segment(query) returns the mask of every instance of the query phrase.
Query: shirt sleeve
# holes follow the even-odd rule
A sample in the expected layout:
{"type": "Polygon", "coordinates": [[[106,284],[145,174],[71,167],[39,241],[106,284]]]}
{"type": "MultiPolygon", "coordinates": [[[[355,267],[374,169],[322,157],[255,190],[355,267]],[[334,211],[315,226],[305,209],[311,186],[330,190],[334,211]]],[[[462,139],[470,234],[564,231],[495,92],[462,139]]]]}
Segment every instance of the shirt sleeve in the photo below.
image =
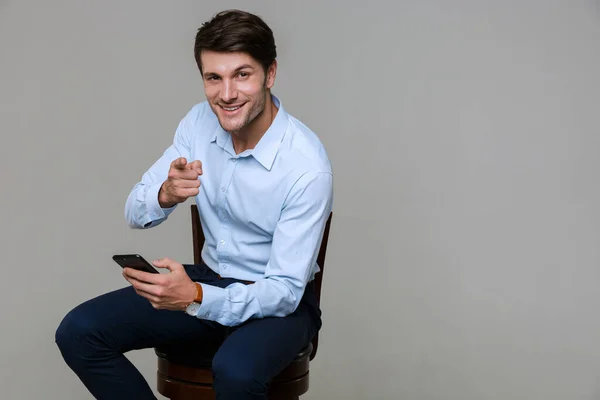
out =
{"type": "Polygon", "coordinates": [[[302,299],[306,285],[311,277],[321,243],[326,222],[332,209],[333,195],[333,176],[330,172],[305,173],[294,185],[287,197],[273,236],[270,258],[265,271],[264,277],[253,284],[248,285],[237,283],[222,288],[202,283],[203,299],[197,313],[198,318],[212,320],[226,326],[238,325],[251,318],[284,317],[294,312],[302,299]]]}
{"type": "Polygon", "coordinates": [[[161,208],[158,201],[158,193],[163,183],[167,178],[171,162],[180,157],[184,157],[190,162],[191,153],[190,138],[192,120],[196,119],[198,112],[198,107],[196,106],[181,120],[176,130],[172,144],[166,149],[162,155],[143,175],[140,181],[134,185],[127,199],[125,207],[125,219],[130,227],[136,229],[144,229],[156,226],[165,221],[168,217],[170,213],[174,211],[177,205],[169,208],[161,208]]]}

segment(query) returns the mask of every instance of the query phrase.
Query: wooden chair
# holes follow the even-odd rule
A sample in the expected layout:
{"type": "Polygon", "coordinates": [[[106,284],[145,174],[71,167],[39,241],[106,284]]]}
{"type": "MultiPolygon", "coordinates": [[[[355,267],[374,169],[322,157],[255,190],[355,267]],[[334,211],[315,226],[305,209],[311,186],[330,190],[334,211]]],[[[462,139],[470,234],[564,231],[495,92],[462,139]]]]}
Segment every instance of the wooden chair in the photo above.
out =
{"type": "MultiPolygon", "coordinates": [[[[212,358],[222,342],[216,343],[205,343],[201,346],[182,343],[172,346],[155,348],[155,352],[158,357],[157,384],[157,391],[171,400],[215,400],[215,394],[212,388],[213,377],[211,368],[212,358]]],[[[309,387],[309,363],[316,356],[318,344],[318,333],[309,344],[297,354],[295,360],[284,369],[269,385],[268,394],[270,400],[298,400],[299,396],[307,392],[309,387]]],[[[197,207],[194,203],[191,208],[194,262],[201,263],[201,250],[205,241],[197,207]]],[[[324,234],[317,260],[321,270],[315,277],[315,288],[318,301],[320,302],[320,297],[325,258],[332,214],[330,214],[324,230],[324,234]]]]}

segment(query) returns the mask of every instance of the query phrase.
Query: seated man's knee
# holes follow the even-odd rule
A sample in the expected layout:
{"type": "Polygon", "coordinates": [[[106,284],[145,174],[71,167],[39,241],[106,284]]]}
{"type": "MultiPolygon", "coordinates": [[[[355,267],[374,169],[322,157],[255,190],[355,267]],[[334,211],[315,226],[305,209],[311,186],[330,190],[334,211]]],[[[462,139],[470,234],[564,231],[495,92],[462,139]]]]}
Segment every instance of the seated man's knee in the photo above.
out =
{"type": "Polygon", "coordinates": [[[69,312],[63,319],[56,330],[55,337],[55,341],[64,357],[67,358],[76,354],[83,355],[87,352],[86,348],[91,346],[97,336],[97,325],[94,320],[94,316],[85,311],[82,306],[78,306],[69,312]]]}
{"type": "Polygon", "coordinates": [[[212,368],[214,376],[214,384],[217,392],[238,393],[253,393],[258,394],[266,393],[267,387],[266,383],[257,374],[250,364],[239,358],[227,358],[217,353],[213,360],[212,368]]]}

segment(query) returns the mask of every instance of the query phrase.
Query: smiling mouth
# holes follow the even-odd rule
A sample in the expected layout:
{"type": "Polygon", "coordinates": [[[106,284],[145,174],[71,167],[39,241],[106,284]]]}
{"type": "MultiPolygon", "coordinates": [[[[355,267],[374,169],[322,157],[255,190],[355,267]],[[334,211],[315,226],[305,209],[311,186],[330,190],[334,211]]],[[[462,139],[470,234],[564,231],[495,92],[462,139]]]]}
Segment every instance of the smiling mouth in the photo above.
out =
{"type": "Polygon", "coordinates": [[[244,106],[244,104],[237,106],[227,107],[220,105],[221,108],[227,112],[234,112],[238,110],[244,106]]]}

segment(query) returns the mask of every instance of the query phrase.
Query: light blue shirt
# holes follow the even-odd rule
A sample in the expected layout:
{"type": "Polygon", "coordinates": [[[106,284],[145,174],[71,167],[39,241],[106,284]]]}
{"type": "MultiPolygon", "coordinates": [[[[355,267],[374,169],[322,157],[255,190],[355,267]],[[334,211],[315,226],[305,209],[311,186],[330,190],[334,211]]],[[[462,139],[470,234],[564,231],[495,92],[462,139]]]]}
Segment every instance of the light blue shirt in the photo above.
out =
{"type": "Polygon", "coordinates": [[[207,102],[196,104],[180,122],[175,134],[173,143],[142,177],[141,181],[134,186],[126,202],[125,217],[130,227],[143,229],[156,226],[166,220],[176,207],[162,209],[158,202],[158,192],[168,173],[171,161],[184,156],[188,161],[201,160],[202,166],[201,185],[196,200],[205,237],[202,258],[209,268],[222,276],[257,282],[250,285],[238,283],[222,288],[201,283],[203,291],[203,300],[196,317],[218,322],[227,326],[237,325],[249,319],[273,316],[285,316],[295,311],[302,297],[307,284],[319,270],[316,259],[326,221],[332,209],[333,193],[333,180],[332,169],[324,146],[311,130],[284,110],[283,106],[276,96],[271,96],[279,110],[274,121],[255,147],[236,155],[229,132],[223,130],[207,102]]]}

